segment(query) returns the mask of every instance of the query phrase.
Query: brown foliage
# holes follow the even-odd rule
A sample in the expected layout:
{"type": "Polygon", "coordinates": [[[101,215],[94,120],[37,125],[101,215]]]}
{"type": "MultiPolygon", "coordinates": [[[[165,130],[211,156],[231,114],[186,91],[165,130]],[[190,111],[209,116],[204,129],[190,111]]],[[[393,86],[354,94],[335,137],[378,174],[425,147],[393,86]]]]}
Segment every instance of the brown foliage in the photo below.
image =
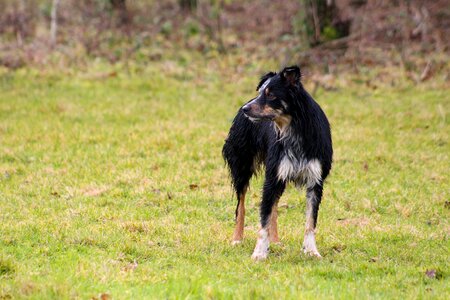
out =
{"type": "MultiPolygon", "coordinates": [[[[397,64],[409,71],[419,73],[413,78],[418,82],[429,79],[441,66],[439,62],[427,61],[415,63],[412,57],[438,53],[448,54],[449,40],[445,38],[450,32],[450,10],[446,0],[427,1],[423,0],[321,0],[317,2],[308,0],[270,1],[186,1],[196,3],[187,10],[181,3],[187,2],[177,0],[165,1],[87,0],[77,1],[73,0],[61,1],[58,11],[58,34],[55,48],[48,48],[50,17],[48,3],[39,0],[25,1],[8,1],[0,1],[0,64],[9,68],[17,68],[29,63],[44,63],[47,56],[56,51],[74,63],[89,57],[103,57],[112,62],[131,59],[143,47],[152,48],[181,47],[203,52],[214,50],[258,54],[261,58],[275,55],[281,64],[300,61],[304,64],[320,65],[347,64],[351,66],[397,64]],[[310,22],[303,13],[312,9],[311,3],[318,3],[313,18],[315,39],[313,43],[300,33],[298,26],[310,22]]],[[[161,59],[161,54],[150,54],[148,58],[161,59]]]]}

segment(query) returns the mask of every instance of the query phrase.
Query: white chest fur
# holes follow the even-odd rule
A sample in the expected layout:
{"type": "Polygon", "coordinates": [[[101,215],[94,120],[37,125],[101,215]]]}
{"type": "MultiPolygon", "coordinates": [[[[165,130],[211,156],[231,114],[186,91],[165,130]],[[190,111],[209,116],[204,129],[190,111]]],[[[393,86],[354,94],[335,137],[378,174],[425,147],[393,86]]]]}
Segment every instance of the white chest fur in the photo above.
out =
{"type": "Polygon", "coordinates": [[[319,160],[315,159],[308,160],[303,158],[297,158],[293,155],[291,151],[288,151],[283,157],[279,165],[278,170],[278,179],[285,181],[291,180],[295,182],[299,185],[306,184],[307,187],[311,187],[315,185],[320,183],[322,170],[319,160]]]}

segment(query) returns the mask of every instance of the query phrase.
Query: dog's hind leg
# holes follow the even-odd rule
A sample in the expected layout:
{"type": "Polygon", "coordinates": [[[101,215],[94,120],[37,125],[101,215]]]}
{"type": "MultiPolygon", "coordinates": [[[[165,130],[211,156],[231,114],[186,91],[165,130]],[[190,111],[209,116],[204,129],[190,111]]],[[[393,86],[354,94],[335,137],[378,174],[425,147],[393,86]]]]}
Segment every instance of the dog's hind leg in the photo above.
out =
{"type": "Polygon", "coordinates": [[[270,239],[270,232],[274,234],[273,229],[271,232],[271,223],[273,224],[272,220],[276,220],[276,204],[279,199],[284,191],[286,184],[284,181],[279,180],[274,173],[270,171],[266,173],[266,177],[263,189],[263,196],[260,209],[261,227],[258,234],[258,239],[254,251],[252,255],[252,259],[257,260],[262,260],[266,258],[268,254],[268,250],[270,239]]]}
{"type": "Polygon", "coordinates": [[[303,245],[303,252],[312,256],[321,257],[321,256],[317,249],[315,238],[315,230],[317,222],[319,206],[321,201],[323,189],[322,185],[317,184],[312,187],[307,187],[307,191],[306,216],[306,220],[305,233],[303,245]]]}
{"type": "Polygon", "coordinates": [[[236,222],[235,229],[233,234],[232,243],[234,245],[241,243],[243,239],[245,214],[245,196],[247,188],[246,186],[243,191],[242,191],[237,195],[238,199],[238,203],[236,209],[236,222]]]}
{"type": "Polygon", "coordinates": [[[239,156],[235,154],[232,157],[229,161],[230,172],[231,174],[233,186],[237,197],[237,201],[238,201],[235,213],[236,226],[233,234],[232,243],[234,245],[241,243],[243,239],[244,230],[245,208],[245,197],[249,184],[250,179],[254,172],[253,158],[247,153],[248,157],[239,156]]]}

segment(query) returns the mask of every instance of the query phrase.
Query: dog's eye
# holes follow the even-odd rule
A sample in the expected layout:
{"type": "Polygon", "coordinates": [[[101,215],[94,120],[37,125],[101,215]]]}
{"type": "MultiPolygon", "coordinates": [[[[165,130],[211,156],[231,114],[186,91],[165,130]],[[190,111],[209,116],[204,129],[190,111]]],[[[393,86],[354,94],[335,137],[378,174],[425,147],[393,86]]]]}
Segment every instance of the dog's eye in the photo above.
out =
{"type": "Polygon", "coordinates": [[[276,96],[272,93],[270,91],[267,95],[267,98],[270,100],[275,100],[276,98],[276,96]]]}

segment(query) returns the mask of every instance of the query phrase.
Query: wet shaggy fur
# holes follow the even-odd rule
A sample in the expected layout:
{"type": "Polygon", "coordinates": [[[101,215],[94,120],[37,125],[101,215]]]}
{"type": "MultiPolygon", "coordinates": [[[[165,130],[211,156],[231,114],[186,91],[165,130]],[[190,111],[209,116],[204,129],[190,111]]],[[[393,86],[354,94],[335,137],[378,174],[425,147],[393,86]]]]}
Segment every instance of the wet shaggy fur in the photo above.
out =
{"type": "MultiPolygon", "coordinates": [[[[314,235],[319,207],[321,201],[324,182],[330,171],[332,163],[332,143],[329,123],[322,109],[307,92],[300,81],[301,76],[300,69],[296,66],[285,68],[279,73],[270,72],[263,76],[257,87],[258,95],[240,108],[233,122],[223,148],[223,156],[229,168],[233,185],[238,201],[236,212],[236,217],[243,218],[239,210],[244,204],[239,201],[244,201],[250,178],[255,174],[260,166],[265,166],[265,178],[260,209],[260,217],[261,227],[260,238],[266,232],[271,233],[271,229],[276,231],[276,220],[270,224],[271,217],[276,211],[276,206],[288,182],[292,182],[299,187],[306,187],[307,199],[305,240],[303,245],[306,252],[320,257],[315,245],[314,235]],[[305,245],[310,244],[311,238],[311,232],[313,245],[305,245]]],[[[241,229],[236,228],[234,239],[242,239],[241,229]]],[[[267,254],[267,249],[255,249],[254,256],[257,251],[267,254]]],[[[264,258],[257,255],[256,259],[264,258]]]]}

